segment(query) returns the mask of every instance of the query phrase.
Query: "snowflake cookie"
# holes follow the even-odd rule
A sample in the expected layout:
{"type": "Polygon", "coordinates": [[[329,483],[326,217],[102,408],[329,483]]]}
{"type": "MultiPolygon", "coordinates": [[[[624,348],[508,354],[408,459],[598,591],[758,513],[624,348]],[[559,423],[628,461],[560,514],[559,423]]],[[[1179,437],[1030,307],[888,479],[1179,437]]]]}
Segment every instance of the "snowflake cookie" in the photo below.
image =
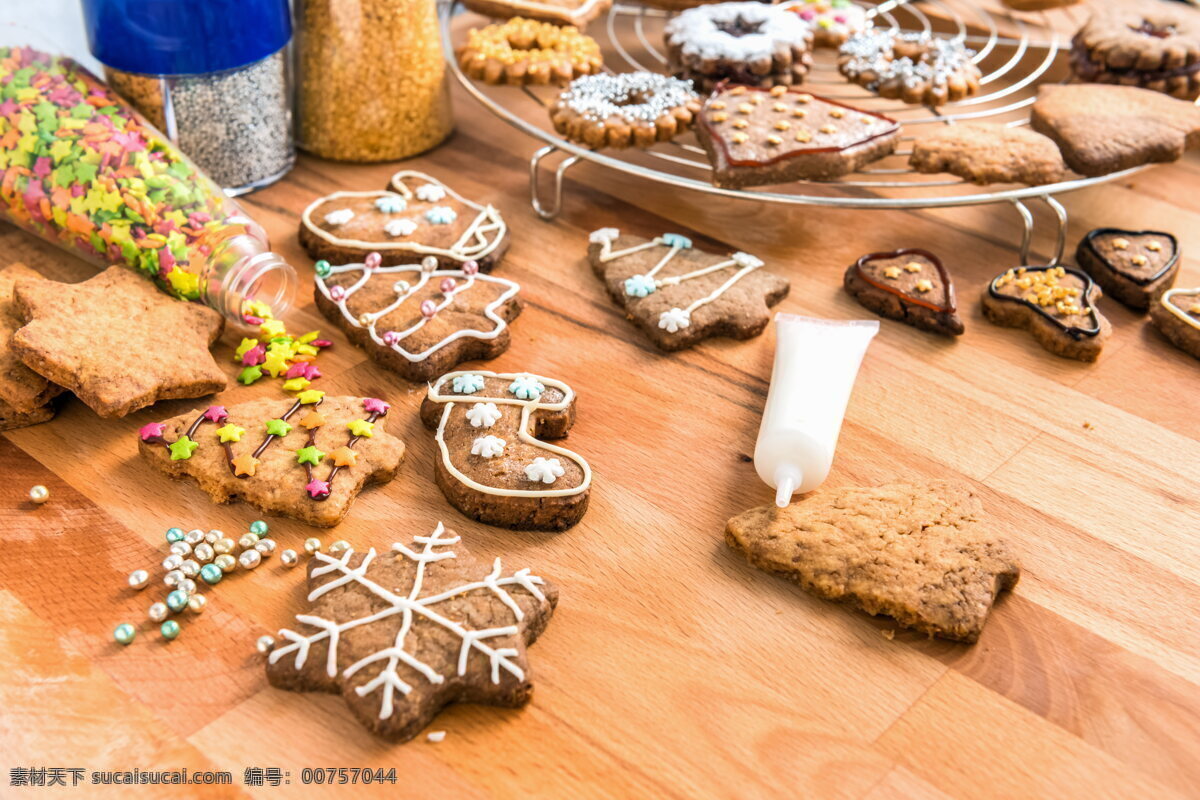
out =
{"type": "Polygon", "coordinates": [[[497,557],[490,565],[474,560],[457,535],[439,523],[431,534],[413,536],[410,542],[397,542],[385,551],[315,553],[308,569],[309,613],[297,615],[297,630],[282,629],[267,656],[266,673],[270,684],[281,689],[340,693],[360,723],[378,735],[401,742],[414,738],[449,704],[461,701],[516,708],[530,701],[533,686],[525,650],[546,628],[557,602],[557,588],[527,568],[508,570],[497,557]]]}
{"type": "Polygon", "coordinates": [[[696,249],[689,237],[669,232],[650,240],[622,234],[616,228],[604,228],[589,235],[589,259],[596,275],[603,281],[612,299],[625,310],[627,316],[661,349],[669,351],[685,349],[708,337],[729,336],[745,340],[761,333],[770,318],[769,308],[788,295],[789,281],[765,270],[763,260],[741,251],[723,257],[696,249]]]}
{"type": "Polygon", "coordinates": [[[420,411],[425,427],[435,431],[441,457],[435,461],[435,480],[451,504],[475,520],[511,529],[564,530],[578,523],[587,509],[592,475],[587,461],[572,451],[545,441],[565,437],[575,420],[574,391],[563,382],[532,374],[473,371],[446,374],[431,384],[420,411]]]}

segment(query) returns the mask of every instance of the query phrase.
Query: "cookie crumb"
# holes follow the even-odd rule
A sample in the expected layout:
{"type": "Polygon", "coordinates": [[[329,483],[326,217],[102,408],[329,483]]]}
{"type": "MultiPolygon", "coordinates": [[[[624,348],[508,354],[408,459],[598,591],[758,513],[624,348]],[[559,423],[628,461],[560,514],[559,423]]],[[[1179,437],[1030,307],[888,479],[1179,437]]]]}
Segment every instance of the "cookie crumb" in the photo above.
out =
{"type": "Polygon", "coordinates": [[[881,631],[884,638],[890,641],[894,640],[895,636],[895,630],[891,629],[885,629],[881,631]]]}
{"type": "Polygon", "coordinates": [[[1094,430],[1095,426],[1091,423],[1087,421],[1082,422],[1082,427],[1086,430],[1094,430]]]}
{"type": "Polygon", "coordinates": [[[434,732],[430,732],[426,737],[429,742],[434,743],[440,743],[446,738],[446,731],[436,731],[434,732]]]}

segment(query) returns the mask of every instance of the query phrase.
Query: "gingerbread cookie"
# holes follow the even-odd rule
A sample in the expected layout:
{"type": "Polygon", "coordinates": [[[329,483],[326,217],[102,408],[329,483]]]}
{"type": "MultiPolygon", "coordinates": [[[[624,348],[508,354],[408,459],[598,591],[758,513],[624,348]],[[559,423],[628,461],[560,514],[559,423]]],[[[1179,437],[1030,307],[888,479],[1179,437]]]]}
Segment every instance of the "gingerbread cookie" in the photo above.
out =
{"type": "Polygon", "coordinates": [[[68,389],[102,417],[120,417],[161,400],[197,397],[223,390],[228,381],[208,350],[222,332],[223,320],[215,310],[197,304],[175,300],[156,289],[151,283],[127,268],[113,267],[77,285],[39,279],[18,279],[14,289],[16,311],[27,323],[10,338],[10,346],[23,363],[49,381],[68,389]]]}
{"type": "Polygon", "coordinates": [[[982,73],[973,61],[974,53],[957,38],[950,39],[923,33],[899,33],[889,28],[868,30],[849,39],[840,48],[839,69],[846,78],[885,98],[899,99],[907,103],[935,106],[964,99],[978,92],[982,73]]]}
{"type": "Polygon", "coordinates": [[[940,260],[934,254],[922,249],[910,248],[864,255],[848,268],[844,276],[844,289],[864,307],[880,315],[934,333],[957,336],[965,331],[957,311],[954,287],[951,277],[940,260]]]}
{"type": "Polygon", "coordinates": [[[1147,311],[1155,299],[1173,284],[1179,268],[1180,253],[1177,239],[1170,233],[1151,231],[1131,231],[1113,228],[1100,228],[1089,232],[1080,243],[1076,252],[1076,263],[1096,281],[1107,295],[1136,310],[1147,311]]]}
{"type": "Polygon", "coordinates": [[[1060,266],[1028,266],[1008,270],[990,281],[983,295],[983,311],[986,318],[998,326],[1026,328],[1042,347],[1058,356],[1091,362],[1098,358],[1105,342],[1111,336],[1111,325],[1094,305],[1103,293],[1086,273],[1060,266]]]}
{"type": "Polygon", "coordinates": [[[1166,290],[1151,306],[1150,312],[1151,321],[1165,337],[1180,349],[1200,360],[1200,287],[1190,289],[1178,288],[1166,290]]]}
{"type": "Polygon", "coordinates": [[[403,441],[385,432],[381,421],[390,405],[376,398],[328,397],[321,391],[303,390],[294,399],[261,399],[229,407],[218,405],[143,426],[139,431],[141,456],[174,479],[191,478],[218,504],[241,500],[265,512],[291,517],[323,528],[338,525],[365,484],[388,482],[394,477],[405,452],[403,441]]]}
{"type": "Polygon", "coordinates": [[[1058,147],[1051,139],[1028,128],[986,123],[943,125],[930,134],[918,137],[913,143],[909,164],[916,172],[929,173],[947,172],[977,184],[984,185],[996,182],[1044,185],[1064,180],[1068,171],[1058,147]]]}
{"type": "Polygon", "coordinates": [[[732,188],[806,180],[828,180],[848,174],[893,152],[899,137],[899,123],[885,116],[861,110],[798,90],[779,86],[769,90],[740,86],[721,86],[709,97],[698,118],[697,135],[713,166],[712,180],[716,186],[732,188]]]}
{"type": "Polygon", "coordinates": [[[977,640],[999,592],[1012,589],[1020,578],[1020,566],[1005,542],[992,533],[979,498],[968,485],[938,480],[927,484],[896,483],[872,488],[854,488],[825,491],[780,509],[772,504],[752,509],[729,520],[724,534],[728,546],[742,553],[754,567],[788,578],[818,597],[845,602],[870,614],[891,616],[901,625],[934,636],[971,643],[977,640]]]}
{"type": "Polygon", "coordinates": [[[594,231],[589,238],[589,260],[596,275],[602,280],[610,296],[660,349],[674,351],[691,347],[703,339],[720,336],[746,340],[762,333],[770,319],[770,308],[786,298],[790,285],[786,279],[765,270],[763,260],[741,251],[723,257],[694,249],[690,238],[670,232],[650,240],[624,235],[615,227],[594,231]]]}
{"type": "Polygon", "coordinates": [[[756,2],[726,2],[695,7],[684,11],[669,21],[664,28],[664,39],[668,57],[668,68],[681,78],[690,79],[700,89],[705,91],[725,80],[747,85],[765,87],[800,84],[812,65],[810,46],[812,34],[807,24],[797,16],[779,7],[756,2]]]}
{"type": "Polygon", "coordinates": [[[300,243],[311,257],[339,264],[361,259],[371,252],[379,252],[385,265],[411,264],[429,255],[435,257],[444,268],[456,268],[467,261],[475,261],[483,272],[490,271],[499,261],[509,246],[510,236],[507,226],[497,209],[466,199],[437,179],[421,172],[403,170],[394,174],[386,191],[337,192],[318,199],[309,205],[302,214],[299,232],[300,243]]]}
{"type": "Polygon", "coordinates": [[[4,401],[0,399],[0,432],[26,427],[48,421],[54,417],[55,409],[51,402],[27,411],[19,411],[4,401]]]}
{"type": "Polygon", "coordinates": [[[542,440],[565,438],[575,419],[575,392],[563,382],[527,373],[498,373],[478,371],[448,373],[431,384],[421,407],[421,418],[426,427],[435,431],[440,454],[435,467],[435,480],[451,504],[476,521],[518,530],[565,530],[577,524],[587,509],[592,475],[587,461],[570,450],[542,440]]]}
{"type": "Polygon", "coordinates": [[[1200,97],[1200,14],[1184,5],[1153,0],[1109,0],[1104,3],[1092,5],[1092,16],[1074,37],[1070,61],[1072,73],[1083,82],[1137,86],[1189,101],[1200,97]]]}
{"type": "Polygon", "coordinates": [[[1186,149],[1200,146],[1200,110],[1192,104],[1152,91],[1135,87],[1092,84],[1076,85],[1042,85],[1031,111],[1031,127],[1055,140],[1070,168],[1083,175],[1098,176],[1150,163],[1171,162],[1179,159],[1186,149]]]}
{"type": "Polygon", "coordinates": [[[34,415],[31,419],[41,415],[34,413],[46,408],[50,400],[60,394],[64,390],[24,365],[10,344],[12,334],[26,323],[23,315],[18,312],[14,302],[14,284],[17,279],[40,279],[41,275],[21,263],[13,263],[0,270],[0,405],[0,417],[6,420],[14,420],[25,415],[34,415]]]}
{"type": "Polygon", "coordinates": [[[649,72],[638,72],[587,76],[574,81],[559,96],[550,110],[551,120],[556,131],[567,138],[593,148],[649,147],[657,142],[668,141],[690,128],[700,105],[698,95],[693,91],[691,82],[649,72]]]}
{"type": "Polygon", "coordinates": [[[422,263],[382,267],[377,254],[369,254],[363,263],[332,266],[323,261],[316,264],[316,305],[325,317],[337,324],[355,344],[366,349],[373,359],[411,381],[425,382],[467,360],[495,358],[509,347],[508,324],[520,314],[519,285],[511,281],[480,273],[474,262],[467,262],[458,270],[437,269],[437,259],[428,255],[422,263]]]}
{"type": "Polygon", "coordinates": [[[562,25],[572,25],[582,27],[609,9],[612,0],[464,0],[464,5],[474,12],[495,18],[506,19],[517,16],[562,25]]]}
{"type": "Polygon", "coordinates": [[[489,84],[530,85],[565,84],[577,77],[599,72],[603,65],[601,52],[597,42],[571,25],[559,25],[515,16],[505,22],[469,30],[466,45],[458,51],[459,64],[466,75],[489,84]]]}
{"type": "Polygon", "coordinates": [[[439,523],[432,533],[394,544],[385,553],[345,551],[337,554],[314,553],[308,569],[309,611],[296,617],[304,632],[282,629],[267,656],[266,675],[272,686],[289,690],[340,693],[355,716],[369,730],[388,739],[407,742],[419,733],[448,705],[456,701],[516,708],[528,702],[534,690],[525,651],[545,629],[559,599],[556,587],[524,568],[506,574],[498,557],[492,563],[476,561],[458,537],[439,523]]]}
{"type": "Polygon", "coordinates": [[[781,6],[798,15],[809,25],[814,37],[814,46],[820,48],[838,48],[852,36],[861,32],[870,26],[865,9],[849,0],[794,0],[781,6]]]}

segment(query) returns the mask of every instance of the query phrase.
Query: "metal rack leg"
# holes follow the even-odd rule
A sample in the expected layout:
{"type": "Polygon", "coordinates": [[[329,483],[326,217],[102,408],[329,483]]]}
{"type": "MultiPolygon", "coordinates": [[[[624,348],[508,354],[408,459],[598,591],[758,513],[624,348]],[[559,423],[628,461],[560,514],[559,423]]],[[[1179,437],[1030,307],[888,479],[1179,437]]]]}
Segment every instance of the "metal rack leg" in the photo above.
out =
{"type": "Polygon", "coordinates": [[[1068,220],[1068,215],[1064,206],[1051,195],[1044,195],[1040,198],[1055,212],[1058,220],[1058,226],[1055,255],[1049,263],[1052,267],[1058,265],[1063,259],[1066,243],[1068,220]]]}
{"type": "MultiPolygon", "coordinates": [[[[1041,195],[1037,198],[1044,202],[1055,213],[1057,220],[1056,245],[1052,258],[1046,263],[1050,266],[1056,266],[1062,262],[1065,251],[1068,223],[1068,214],[1064,206],[1051,195],[1041,195]]],[[[1030,265],[1034,218],[1028,207],[1020,200],[1011,200],[1012,204],[1021,216],[1024,226],[1020,251],[1020,265],[1030,265]]]]}
{"type": "Polygon", "coordinates": [[[540,184],[539,175],[541,162],[545,157],[559,151],[554,145],[548,145],[533,153],[530,164],[530,184],[531,204],[536,213],[543,219],[548,220],[554,219],[561,212],[562,200],[563,179],[566,171],[579,160],[579,156],[573,155],[560,162],[554,173],[553,196],[552,204],[548,206],[542,202],[540,191],[540,184]]]}
{"type": "Polygon", "coordinates": [[[1011,200],[1012,204],[1021,216],[1024,224],[1024,228],[1020,252],[1020,265],[1029,265],[1029,260],[1032,240],[1033,226],[1034,221],[1032,214],[1022,201],[1018,200],[1011,200]]]}

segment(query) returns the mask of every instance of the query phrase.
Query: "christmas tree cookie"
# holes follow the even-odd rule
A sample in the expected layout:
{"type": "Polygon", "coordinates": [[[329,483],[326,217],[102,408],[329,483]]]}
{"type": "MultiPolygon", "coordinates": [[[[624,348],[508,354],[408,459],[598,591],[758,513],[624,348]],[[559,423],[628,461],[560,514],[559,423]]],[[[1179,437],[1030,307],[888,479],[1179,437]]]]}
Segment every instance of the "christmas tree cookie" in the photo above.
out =
{"type": "Polygon", "coordinates": [[[557,602],[557,588],[524,568],[508,572],[497,557],[491,564],[476,561],[453,532],[438,524],[434,532],[397,543],[381,554],[373,548],[364,553],[348,549],[335,555],[315,552],[308,571],[309,612],[297,616],[299,631],[283,629],[267,658],[266,672],[270,684],[283,689],[340,693],[363,726],[388,739],[406,741],[417,735],[446,706],[457,701],[517,708],[530,700],[533,687],[525,650],[546,628],[557,602]]]}
{"type": "Polygon", "coordinates": [[[175,478],[191,477],[217,503],[242,500],[267,513],[292,517],[319,526],[332,527],[341,521],[365,484],[392,480],[404,455],[404,443],[382,429],[389,405],[375,398],[329,397],[317,390],[304,390],[293,400],[261,399],[230,407],[217,406],[143,426],[139,431],[141,455],[160,470],[175,478]]]}

